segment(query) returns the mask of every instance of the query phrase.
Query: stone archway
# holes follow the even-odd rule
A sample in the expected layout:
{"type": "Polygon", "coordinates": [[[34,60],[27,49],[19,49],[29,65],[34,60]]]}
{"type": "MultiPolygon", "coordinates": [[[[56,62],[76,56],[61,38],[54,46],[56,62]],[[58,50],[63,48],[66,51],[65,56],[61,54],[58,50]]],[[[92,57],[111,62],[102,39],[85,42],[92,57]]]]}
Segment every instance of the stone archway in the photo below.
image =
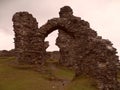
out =
{"type": "Polygon", "coordinates": [[[60,18],[54,18],[49,20],[46,24],[39,28],[38,27],[36,19],[30,14],[26,12],[20,12],[16,13],[13,17],[15,37],[15,48],[18,61],[23,63],[36,64],[40,64],[44,65],[45,61],[46,49],[44,40],[47,35],[53,31],[57,29],[59,29],[59,36],[57,42],[58,45],[62,54],[64,54],[60,56],[62,57],[61,62],[68,66],[72,66],[75,70],[75,72],[76,76],[80,76],[81,74],[88,75],[95,79],[97,83],[99,90],[119,90],[119,88],[117,78],[117,68],[116,64],[118,64],[119,63],[118,56],[116,56],[116,50],[112,45],[112,43],[108,40],[102,39],[102,37],[98,36],[96,32],[97,31],[92,30],[90,27],[89,23],[85,21],[78,17],[73,16],[73,12],[71,8],[68,6],[64,6],[66,7],[61,8],[60,13],[59,11],[60,18]],[[67,33],[70,37],[71,38],[67,38],[65,33],[67,33]],[[65,42],[61,42],[63,37],[64,37],[65,42]],[[67,62],[65,61],[68,60],[67,62]]]}
{"type": "MultiPolygon", "coordinates": [[[[65,26],[68,24],[64,24],[68,22],[68,20],[67,19],[59,18],[55,18],[48,21],[48,22],[39,29],[38,30],[37,35],[35,35],[39,37],[39,41],[40,41],[42,42],[38,44],[43,45],[42,48],[42,50],[40,50],[38,51],[42,51],[43,55],[43,60],[44,58],[43,62],[44,61],[46,60],[44,59],[46,51],[45,53],[46,49],[46,47],[44,47],[45,46],[45,42],[44,41],[48,34],[49,34],[53,31],[57,29],[58,29],[60,33],[60,31],[64,32],[65,35],[66,33],[69,38],[70,36],[69,40],[69,45],[71,42],[70,41],[75,41],[72,39],[75,39],[74,34],[73,32],[67,31],[71,29],[68,29],[71,27],[69,26],[65,26]],[[43,50],[43,46],[44,48],[43,50]]],[[[60,52],[63,48],[65,52],[65,49],[65,48],[69,48],[67,50],[65,53],[63,52],[61,53],[64,53],[64,55],[68,55],[68,53],[66,53],[66,52],[70,52],[71,50],[70,49],[70,45],[66,47],[66,46],[68,42],[62,42],[64,41],[59,38],[61,37],[58,37],[57,40],[57,44],[60,49],[60,52]]],[[[61,63],[62,61],[64,59],[61,59],[61,63]]],[[[70,55],[69,57],[71,57],[70,55]]]]}

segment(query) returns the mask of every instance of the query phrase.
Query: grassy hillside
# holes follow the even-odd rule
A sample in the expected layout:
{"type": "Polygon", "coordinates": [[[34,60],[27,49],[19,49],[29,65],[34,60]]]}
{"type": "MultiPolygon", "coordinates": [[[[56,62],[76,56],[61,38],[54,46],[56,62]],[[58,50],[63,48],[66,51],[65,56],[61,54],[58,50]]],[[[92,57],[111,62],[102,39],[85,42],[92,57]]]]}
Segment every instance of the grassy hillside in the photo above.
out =
{"type": "Polygon", "coordinates": [[[3,57],[4,58],[0,58],[0,90],[96,90],[96,88],[92,85],[92,81],[89,78],[85,77],[78,78],[77,80],[72,81],[74,75],[73,71],[67,69],[63,67],[57,65],[52,62],[49,61],[47,65],[43,68],[39,67],[41,69],[36,71],[35,67],[34,69],[30,68],[34,66],[24,65],[15,65],[14,63],[15,59],[12,57],[7,58],[3,57]],[[42,73],[40,70],[44,69],[42,73]],[[39,70],[41,72],[38,72],[39,70]]]}

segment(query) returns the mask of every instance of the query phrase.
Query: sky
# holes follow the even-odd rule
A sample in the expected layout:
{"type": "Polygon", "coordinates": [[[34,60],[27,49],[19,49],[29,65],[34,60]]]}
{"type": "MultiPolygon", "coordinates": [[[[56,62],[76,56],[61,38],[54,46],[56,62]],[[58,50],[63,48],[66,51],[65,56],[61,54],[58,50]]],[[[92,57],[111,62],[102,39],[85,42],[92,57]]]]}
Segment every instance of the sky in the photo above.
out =
{"type": "MultiPolygon", "coordinates": [[[[97,31],[98,35],[103,37],[104,39],[108,39],[115,45],[113,45],[116,49],[117,47],[118,55],[120,55],[120,14],[120,0],[0,0],[0,50],[6,49],[4,50],[9,50],[14,48],[14,42],[13,37],[14,39],[14,34],[12,25],[13,25],[12,21],[12,17],[15,13],[16,12],[23,11],[27,11],[33,15],[37,20],[39,24],[39,27],[46,23],[48,19],[50,19],[54,17],[59,17],[58,11],[59,13],[60,8],[66,5],[70,6],[73,9],[74,15],[80,17],[86,21],[88,21],[89,22],[92,29],[96,31],[97,31]]],[[[55,44],[56,37],[58,36],[58,32],[57,30],[53,32],[44,40],[49,41],[50,47],[46,50],[48,51],[59,50],[59,49],[55,44]]]]}

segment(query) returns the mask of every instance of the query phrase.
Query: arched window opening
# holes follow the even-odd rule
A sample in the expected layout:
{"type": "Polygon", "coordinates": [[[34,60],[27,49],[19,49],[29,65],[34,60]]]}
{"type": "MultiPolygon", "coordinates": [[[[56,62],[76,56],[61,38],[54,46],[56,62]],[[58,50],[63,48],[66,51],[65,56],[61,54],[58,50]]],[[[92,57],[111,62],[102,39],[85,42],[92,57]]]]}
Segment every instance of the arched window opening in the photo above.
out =
{"type": "Polygon", "coordinates": [[[45,42],[49,42],[46,44],[50,44],[46,46],[49,46],[46,48],[47,58],[47,62],[49,63],[53,63],[57,62],[58,64],[60,57],[59,47],[56,45],[56,40],[58,37],[58,30],[56,30],[54,31],[49,34],[48,35],[45,39],[45,42]]]}
{"type": "Polygon", "coordinates": [[[59,51],[59,48],[56,44],[56,40],[58,36],[58,30],[56,30],[54,31],[48,35],[45,39],[45,41],[48,41],[49,42],[49,46],[46,50],[46,52],[48,52],[59,51]]]}

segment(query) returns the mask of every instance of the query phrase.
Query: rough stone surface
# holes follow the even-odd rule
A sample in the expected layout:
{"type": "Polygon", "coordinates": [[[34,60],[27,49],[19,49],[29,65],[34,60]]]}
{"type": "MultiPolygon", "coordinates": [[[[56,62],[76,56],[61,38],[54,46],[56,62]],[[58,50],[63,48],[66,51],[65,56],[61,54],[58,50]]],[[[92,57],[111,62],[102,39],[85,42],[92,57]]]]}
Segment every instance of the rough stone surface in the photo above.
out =
{"type": "Polygon", "coordinates": [[[27,63],[40,64],[44,64],[46,60],[46,54],[47,56],[46,49],[49,45],[45,42],[45,38],[53,31],[57,29],[59,30],[59,34],[56,43],[60,49],[60,64],[67,66],[72,67],[75,69],[75,74],[76,76],[80,76],[82,74],[87,75],[95,79],[99,90],[120,90],[117,79],[117,64],[119,63],[118,56],[116,56],[116,50],[112,45],[112,43],[108,40],[102,39],[102,37],[98,36],[96,32],[90,28],[90,26],[88,22],[83,20],[79,17],[73,16],[73,12],[71,8],[68,6],[64,6],[66,7],[61,8],[59,13],[60,17],[61,18],[54,18],[50,20],[45,24],[41,27],[39,29],[37,23],[36,19],[32,17],[32,15],[26,12],[20,12],[16,13],[13,17],[14,28],[15,34],[15,49],[17,53],[17,58],[19,62],[27,63]]]}
{"type": "Polygon", "coordinates": [[[59,51],[55,51],[51,52],[47,52],[47,60],[59,61],[58,60],[60,59],[60,55],[59,51]]]}
{"type": "Polygon", "coordinates": [[[35,35],[38,28],[38,24],[36,20],[32,15],[27,12],[17,12],[13,17],[13,19],[12,19],[14,23],[13,25],[15,34],[15,39],[14,37],[15,45],[15,49],[17,54],[16,54],[17,56],[16,57],[20,64],[21,63],[27,63],[31,64],[36,62],[36,56],[40,54],[36,52],[39,51],[34,47],[36,43],[35,40],[36,42],[35,38],[36,39],[35,35]]]}
{"type": "Polygon", "coordinates": [[[0,53],[0,57],[11,57],[15,56],[15,50],[13,49],[11,50],[7,51],[9,50],[1,50],[0,53]]]}

